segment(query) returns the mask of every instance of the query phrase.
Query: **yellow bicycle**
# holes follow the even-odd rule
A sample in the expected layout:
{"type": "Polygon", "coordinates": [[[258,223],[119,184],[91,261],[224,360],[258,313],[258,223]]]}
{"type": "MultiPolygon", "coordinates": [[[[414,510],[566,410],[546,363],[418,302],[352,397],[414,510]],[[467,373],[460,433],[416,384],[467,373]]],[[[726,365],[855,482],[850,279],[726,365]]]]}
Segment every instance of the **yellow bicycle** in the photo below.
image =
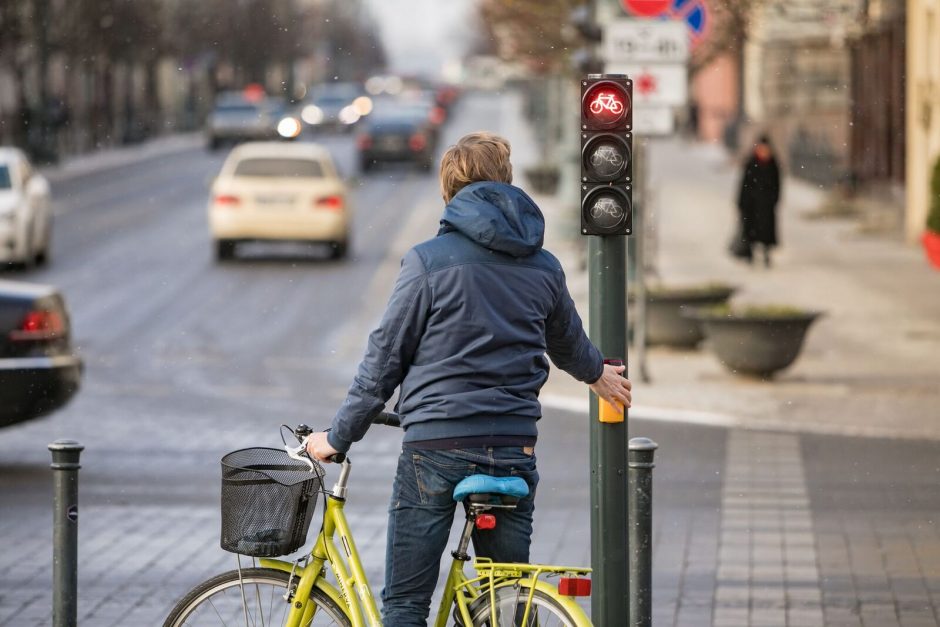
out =
{"type": "MultiPolygon", "coordinates": [[[[212,578],[196,586],[176,604],[163,627],[219,625],[298,627],[333,625],[352,627],[379,627],[383,624],[344,513],[351,462],[342,453],[333,458],[342,468],[332,491],[322,491],[323,468],[305,455],[304,439],[313,431],[302,424],[292,431],[300,446],[285,445],[285,449],[255,448],[232,452],[223,458],[222,548],[258,559],[258,566],[237,569],[212,578]],[[272,558],[294,552],[303,545],[319,493],[326,495],[322,526],[310,553],[293,562],[272,558]]],[[[435,627],[455,626],[464,627],[554,626],[585,627],[592,624],[573,597],[590,595],[589,568],[514,563],[497,563],[479,558],[472,561],[476,576],[468,576],[463,572],[473,528],[487,529],[496,524],[491,510],[515,507],[521,490],[529,488],[520,477],[497,480],[487,475],[472,475],[456,486],[455,495],[466,503],[466,522],[455,551],[435,621],[435,627]]],[[[381,414],[374,422],[399,427],[397,415],[381,414]]]]}

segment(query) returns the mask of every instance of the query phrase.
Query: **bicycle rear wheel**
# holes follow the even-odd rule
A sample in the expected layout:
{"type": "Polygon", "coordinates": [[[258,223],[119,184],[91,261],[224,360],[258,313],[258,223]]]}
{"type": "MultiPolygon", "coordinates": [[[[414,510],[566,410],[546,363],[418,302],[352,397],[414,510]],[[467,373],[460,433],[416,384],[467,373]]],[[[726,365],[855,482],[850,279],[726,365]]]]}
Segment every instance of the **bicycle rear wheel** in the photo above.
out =
{"type": "MultiPolygon", "coordinates": [[[[506,586],[495,590],[497,623],[492,623],[491,604],[489,594],[483,594],[470,607],[473,627],[522,627],[526,603],[530,589],[526,587],[506,586]]],[[[558,602],[549,595],[537,589],[534,593],[528,618],[523,627],[578,627],[582,624],[576,621],[558,602]]]]}
{"type": "MultiPolygon", "coordinates": [[[[241,579],[238,571],[230,571],[203,582],[194,588],[179,601],[164,623],[164,627],[238,626],[243,627],[278,627],[283,625],[290,610],[290,605],[284,598],[290,577],[287,572],[261,568],[248,568],[241,571],[241,579]]],[[[340,607],[330,598],[317,588],[312,588],[310,598],[318,606],[313,619],[300,627],[351,627],[352,623],[346,615],[345,609],[340,607]]],[[[291,587],[296,587],[296,577],[291,587]]]]}

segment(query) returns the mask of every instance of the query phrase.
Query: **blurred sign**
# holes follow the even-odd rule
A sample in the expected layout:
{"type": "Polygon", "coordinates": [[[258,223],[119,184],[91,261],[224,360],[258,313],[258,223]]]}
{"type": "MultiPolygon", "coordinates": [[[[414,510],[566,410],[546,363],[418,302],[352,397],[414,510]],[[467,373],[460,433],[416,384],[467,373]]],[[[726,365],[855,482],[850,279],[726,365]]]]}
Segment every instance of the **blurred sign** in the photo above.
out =
{"type": "Polygon", "coordinates": [[[612,61],[607,64],[607,72],[625,74],[634,81],[634,102],[636,106],[682,106],[687,104],[688,93],[687,86],[687,67],[683,64],[637,64],[612,61]]]}
{"type": "Polygon", "coordinates": [[[659,107],[651,106],[638,106],[634,108],[634,127],[636,135],[647,136],[665,136],[673,134],[675,130],[675,119],[672,108],[664,106],[659,107]]]}
{"type": "MultiPolygon", "coordinates": [[[[642,18],[657,18],[652,20],[647,19],[645,23],[651,23],[659,21],[674,21],[685,25],[692,48],[696,47],[707,37],[711,24],[711,17],[706,0],[621,0],[621,5],[625,13],[633,17],[642,18]]],[[[782,4],[790,4],[804,2],[809,0],[774,0],[782,4]]],[[[833,0],[811,0],[820,2],[829,2],[833,0]]],[[[843,2],[850,2],[859,0],[839,0],[843,2]]]]}
{"type": "Polygon", "coordinates": [[[687,61],[689,56],[689,35],[685,26],[682,22],[621,19],[610,22],[604,27],[602,50],[607,63],[625,62],[632,63],[681,63],[687,61]]]}
{"type": "Polygon", "coordinates": [[[652,17],[657,16],[669,9],[673,0],[622,0],[623,7],[627,12],[640,17],[652,17]]]}

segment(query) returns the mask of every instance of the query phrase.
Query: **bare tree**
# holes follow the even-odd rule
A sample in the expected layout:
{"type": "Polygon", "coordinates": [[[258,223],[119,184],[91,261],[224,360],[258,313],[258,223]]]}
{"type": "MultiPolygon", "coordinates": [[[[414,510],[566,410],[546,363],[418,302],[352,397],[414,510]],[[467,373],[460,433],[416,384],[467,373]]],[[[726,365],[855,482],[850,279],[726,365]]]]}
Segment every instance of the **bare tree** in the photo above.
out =
{"type": "Polygon", "coordinates": [[[536,71],[556,71],[566,65],[570,52],[569,47],[570,37],[566,29],[573,7],[582,3],[569,0],[481,0],[479,8],[486,34],[493,39],[494,47],[500,57],[506,60],[521,61],[536,71]]]}

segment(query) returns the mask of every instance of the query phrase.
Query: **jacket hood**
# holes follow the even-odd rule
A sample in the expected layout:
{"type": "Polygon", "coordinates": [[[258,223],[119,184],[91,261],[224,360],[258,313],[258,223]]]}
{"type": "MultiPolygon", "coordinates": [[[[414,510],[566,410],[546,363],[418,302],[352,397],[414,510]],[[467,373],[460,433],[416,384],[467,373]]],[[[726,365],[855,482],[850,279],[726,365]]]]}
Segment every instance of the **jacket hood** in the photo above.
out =
{"type": "Polygon", "coordinates": [[[457,231],[486,248],[516,257],[525,257],[536,253],[542,248],[544,237],[544,217],[534,201],[522,190],[509,184],[496,182],[477,182],[466,186],[459,191],[446,206],[441,221],[440,234],[452,231],[457,231]]]}

